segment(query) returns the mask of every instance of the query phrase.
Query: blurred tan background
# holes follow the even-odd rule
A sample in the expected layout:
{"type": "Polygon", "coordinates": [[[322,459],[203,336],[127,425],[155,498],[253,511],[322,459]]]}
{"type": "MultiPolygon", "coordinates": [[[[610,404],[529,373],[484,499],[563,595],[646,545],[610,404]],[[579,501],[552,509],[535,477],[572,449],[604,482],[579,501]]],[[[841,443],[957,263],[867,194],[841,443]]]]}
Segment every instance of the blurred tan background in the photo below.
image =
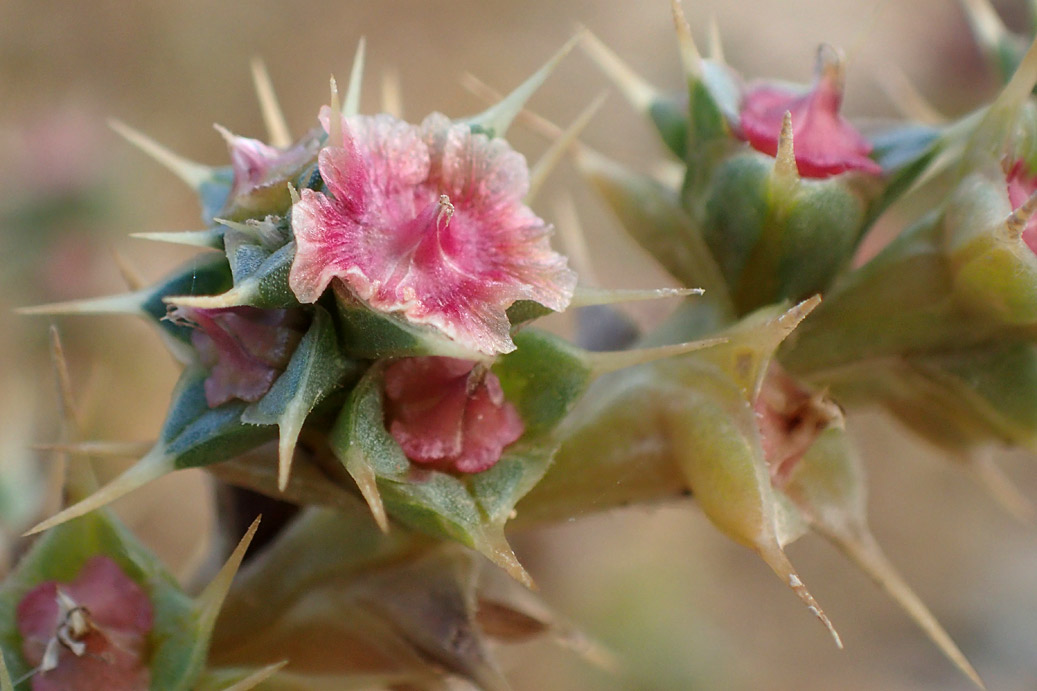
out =
{"type": "MultiPolygon", "coordinates": [[[[485,106],[459,85],[465,71],[504,91],[530,74],[583,23],[650,80],[673,90],[682,85],[668,4],[665,0],[447,1],[418,0],[281,2],[3,0],[0,4],[0,377],[0,483],[9,503],[38,491],[35,468],[50,461],[27,446],[54,438],[56,402],[46,357],[46,319],[11,316],[13,306],[124,290],[112,250],[150,281],[189,253],[124,237],[130,232],[196,229],[200,221],[191,191],[106,129],[106,117],[118,117],[193,160],[222,166],[227,154],[213,122],[245,136],[264,137],[248,69],[252,56],[264,57],[295,135],[313,126],[332,72],[345,81],[359,36],[369,40],[363,110],[377,110],[381,74],[394,70],[402,86],[404,113],[413,121],[436,109],[457,117],[485,106]]],[[[789,549],[792,559],[843,635],[847,650],[840,652],[787,589],[747,551],[728,542],[690,505],[622,511],[520,537],[517,543],[546,600],[615,650],[626,662],[627,676],[615,679],[546,644],[504,651],[516,689],[965,689],[968,684],[892,603],[819,539],[807,538],[789,549]]],[[[948,463],[895,432],[885,419],[864,416],[851,423],[867,447],[873,528],[893,559],[994,689],[1037,689],[1037,531],[1016,524],[948,463]]],[[[849,54],[847,110],[852,116],[885,117],[895,113],[877,77],[896,64],[939,109],[958,115],[994,93],[994,80],[983,65],[957,4],[948,0],[914,0],[910,3],[806,0],[702,1],[685,5],[696,36],[704,45],[712,16],[718,21],[728,60],[745,75],[809,81],[817,42],[828,41],[849,54]]],[[[159,425],[177,369],[145,326],[128,318],[60,319],[92,438],[147,440],[159,425]]],[[[211,518],[201,476],[183,472],[119,503],[130,524],[184,577],[192,570],[211,518]],[[196,516],[183,512],[184,493],[196,497],[196,516]]],[[[654,287],[669,280],[630,243],[591,193],[563,165],[537,209],[550,219],[562,194],[575,197],[600,277],[609,286],[654,287]]],[[[664,158],[652,132],[614,92],[583,139],[633,167],[650,170],[664,158]]],[[[568,122],[608,84],[586,57],[576,50],[531,102],[534,109],[558,123],[568,122]]],[[[1037,500],[1037,466],[1029,456],[998,458],[1026,495],[1037,500]]],[[[545,145],[539,137],[518,127],[509,139],[533,160],[545,145]]],[[[1003,4],[1009,22],[1020,22],[1022,0],[1003,4]]],[[[661,318],[664,305],[635,314],[646,325],[661,318]]]]}

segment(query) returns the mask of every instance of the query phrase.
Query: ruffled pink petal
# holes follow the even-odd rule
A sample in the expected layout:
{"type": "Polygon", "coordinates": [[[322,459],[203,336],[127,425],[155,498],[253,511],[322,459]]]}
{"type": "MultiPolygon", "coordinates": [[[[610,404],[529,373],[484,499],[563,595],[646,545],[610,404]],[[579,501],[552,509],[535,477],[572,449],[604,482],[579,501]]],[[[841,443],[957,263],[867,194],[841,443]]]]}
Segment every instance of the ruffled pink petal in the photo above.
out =
{"type": "MultiPolygon", "coordinates": [[[[1017,209],[1031,197],[1037,189],[1037,175],[1028,174],[1027,168],[1023,161],[1018,161],[1011,168],[1006,176],[1006,182],[1009,199],[1013,210],[1017,209]]],[[[1022,235],[1023,240],[1031,250],[1037,253],[1037,216],[1033,216],[1027,222],[1022,235]]]]}
{"type": "Polygon", "coordinates": [[[386,368],[385,383],[387,422],[390,433],[413,463],[450,471],[475,474],[491,467],[500,459],[505,447],[522,436],[524,425],[514,406],[505,400],[498,378],[490,371],[473,372],[475,362],[443,357],[419,357],[400,360],[386,368]]]}
{"type": "MultiPolygon", "coordinates": [[[[297,249],[290,276],[290,286],[301,302],[314,302],[334,279],[340,279],[355,296],[377,311],[399,314],[413,323],[433,326],[457,342],[491,355],[514,350],[505,309],[518,299],[533,300],[558,311],[567,307],[576,281],[564,258],[551,250],[547,237],[550,228],[521,202],[529,186],[525,160],[502,140],[492,140],[438,114],[428,117],[420,128],[383,115],[372,118],[360,116],[343,120],[343,146],[322,150],[318,166],[331,196],[306,190],[291,214],[297,249]]],[[[325,127],[330,113],[323,112],[325,127]]]]}
{"type": "Polygon", "coordinates": [[[869,157],[873,145],[839,114],[843,93],[840,67],[832,65],[822,65],[820,76],[810,91],[802,93],[787,87],[765,84],[750,88],[743,97],[739,125],[742,137],[755,149],[772,156],[776,155],[785,112],[791,112],[795,157],[799,174],[808,178],[823,178],[849,171],[856,171],[872,175],[881,175],[881,167],[869,157]]]}
{"type": "Polygon", "coordinates": [[[147,595],[139,585],[128,577],[114,561],[102,554],[88,560],[75,580],[66,584],[49,581],[40,584],[28,592],[18,604],[16,615],[19,632],[23,640],[22,652],[27,662],[34,667],[41,663],[48,645],[56,636],[63,623],[58,600],[58,590],[84,609],[92,628],[79,639],[86,647],[81,656],[65,645],[59,645],[56,668],[32,676],[32,691],[59,691],[71,689],[94,691],[148,689],[151,674],[147,666],[148,638],[153,626],[153,608],[147,595]]]}

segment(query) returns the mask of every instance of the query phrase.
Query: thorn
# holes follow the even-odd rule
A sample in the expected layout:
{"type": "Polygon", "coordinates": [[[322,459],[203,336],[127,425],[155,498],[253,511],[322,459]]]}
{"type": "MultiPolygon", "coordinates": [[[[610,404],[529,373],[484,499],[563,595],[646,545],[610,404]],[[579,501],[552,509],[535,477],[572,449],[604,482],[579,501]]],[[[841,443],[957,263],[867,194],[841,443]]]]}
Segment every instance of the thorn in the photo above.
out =
{"type": "Polygon", "coordinates": [[[790,587],[809,610],[827,629],[839,650],[844,647],[840,637],[833,625],[797,574],[784,552],[775,542],[773,546],[761,545],[757,547],[757,552],[763,560],[785,584],[790,587]]]}
{"type": "Polygon", "coordinates": [[[465,120],[472,125],[477,125],[499,137],[504,135],[516,116],[524,107],[527,101],[542,84],[561,61],[583,37],[579,31],[538,70],[503,99],[483,112],[465,120]]]}
{"type": "Polygon", "coordinates": [[[967,470],[993,500],[1007,512],[1021,523],[1027,526],[1033,526],[1037,517],[1033,504],[1013,484],[1001,468],[997,466],[989,454],[970,458],[966,465],[967,470]]]}
{"type": "Polygon", "coordinates": [[[791,182],[799,179],[798,169],[795,158],[791,112],[787,110],[784,115],[778,143],[775,161],[773,170],[776,178],[791,182]]]}
{"type": "Polygon", "coordinates": [[[298,204],[301,199],[300,194],[291,182],[288,182],[287,185],[292,205],[298,204]]]}
{"type": "MultiPolygon", "coordinates": [[[[535,132],[548,139],[555,140],[563,135],[562,128],[534,112],[523,108],[516,117],[535,132]]],[[[470,73],[465,73],[461,79],[462,86],[477,96],[489,102],[495,102],[500,100],[502,95],[470,73]]]]}
{"type": "MultiPolygon", "coordinates": [[[[0,650],[0,691],[14,691],[14,684],[12,680],[4,658],[4,654],[3,650],[0,650]]],[[[21,678],[19,681],[23,681],[21,678]]]]}
{"type": "Polygon", "coordinates": [[[48,519],[38,524],[22,535],[27,536],[42,532],[104,506],[115,500],[176,469],[172,457],[164,455],[161,448],[157,445],[148,454],[109,483],[84,499],[70,506],[48,519]]]}
{"type": "Polygon", "coordinates": [[[517,581],[533,591],[538,589],[531,576],[521,564],[508,543],[504,534],[502,526],[492,526],[475,537],[473,547],[506,572],[517,581]]]}
{"type": "Polygon", "coordinates": [[[904,610],[948,659],[980,689],[986,688],[979,675],[946,631],[922,601],[905,582],[869,532],[856,530],[856,534],[840,534],[844,531],[833,531],[821,526],[814,526],[838,547],[904,610]]]}
{"type": "Polygon", "coordinates": [[[75,455],[94,456],[127,457],[139,457],[155,445],[151,442],[117,442],[95,441],[79,441],[77,442],[64,442],[33,444],[30,448],[43,451],[51,451],[75,455]]]}
{"type": "Polygon", "coordinates": [[[365,59],[366,42],[364,37],[361,37],[358,42],[342,111],[343,116],[349,117],[358,114],[360,101],[362,81],[365,59]]]}
{"type": "Polygon", "coordinates": [[[782,332],[780,341],[785,339],[817,306],[821,304],[822,298],[819,293],[798,303],[778,317],[776,321],[781,327],[782,332]]]}
{"type": "Polygon", "coordinates": [[[641,77],[613,51],[607,46],[590,31],[586,31],[580,46],[586,53],[615,85],[637,111],[648,111],[654,101],[660,97],[659,90],[641,77]]]}
{"type": "Polygon", "coordinates": [[[551,173],[585,128],[600,108],[607,97],[607,93],[601,93],[580,114],[566,130],[555,140],[530,171],[530,179],[529,188],[525,200],[527,205],[531,204],[551,173]]]}
{"type": "MultiPolygon", "coordinates": [[[[217,229],[208,229],[193,231],[167,231],[132,233],[129,237],[180,245],[216,249],[221,249],[223,245],[223,233],[217,229]]],[[[212,219],[219,224],[222,219],[212,219]]]]}
{"type": "Polygon", "coordinates": [[[344,464],[346,469],[354,480],[369,508],[376,523],[382,532],[387,534],[390,527],[386,511],[377,486],[377,478],[372,467],[366,462],[356,450],[347,450],[344,464]]]}
{"type": "Polygon", "coordinates": [[[124,282],[126,283],[128,289],[135,292],[140,290],[146,286],[147,282],[135,267],[133,267],[127,258],[121,253],[114,248],[110,248],[110,253],[124,282]]]}
{"type": "Polygon", "coordinates": [[[278,465],[278,490],[283,493],[287,488],[290,477],[291,468],[294,458],[294,452],[300,430],[300,424],[279,424],[278,465]]]}
{"type": "Polygon", "coordinates": [[[282,110],[277,99],[269,73],[263,60],[255,56],[251,61],[251,70],[254,84],[262,115],[268,134],[270,144],[276,148],[286,149],[292,145],[292,139],[282,110]]]}
{"type": "Polygon", "coordinates": [[[146,297],[142,297],[141,293],[135,292],[82,300],[78,300],[40,305],[36,306],[17,308],[15,312],[22,315],[60,315],[83,314],[128,314],[139,315],[143,314],[141,306],[146,297]]]}
{"type": "Polygon", "coordinates": [[[328,146],[339,147],[343,146],[342,121],[342,108],[340,104],[337,83],[333,74],[330,78],[330,104],[329,131],[327,143],[328,146]]]}
{"type": "Polygon", "coordinates": [[[82,430],[83,422],[81,413],[76,405],[67,361],[58,329],[54,324],[49,327],[52,366],[54,367],[63,419],[72,427],[74,432],[82,430]]]}
{"type": "Polygon", "coordinates": [[[714,13],[710,18],[708,26],[708,39],[709,57],[711,61],[722,64],[726,64],[726,62],[723,50],[721,34],[719,24],[716,16],[714,13]]]}
{"type": "Polygon", "coordinates": [[[263,682],[267,680],[286,666],[290,660],[282,660],[282,661],[263,667],[244,678],[225,688],[221,691],[249,691],[256,688],[263,682]]]}
{"type": "Polygon", "coordinates": [[[192,295],[168,296],[161,298],[164,303],[172,305],[202,309],[213,309],[231,307],[246,306],[252,297],[246,289],[256,287],[245,282],[228,290],[222,294],[214,295],[192,295]]]}
{"type": "Polygon", "coordinates": [[[960,0],[960,4],[975,38],[988,52],[995,52],[1002,39],[1008,32],[993,6],[986,0],[960,0]]]}
{"type": "Polygon", "coordinates": [[[1004,223],[1006,231],[1010,238],[1017,241],[1021,241],[1023,234],[1030,219],[1037,210],[1037,191],[1028,198],[1016,209],[1009,214],[1004,223]]]}
{"type": "Polygon", "coordinates": [[[657,360],[675,357],[699,350],[727,343],[728,339],[723,337],[719,337],[663,346],[622,351],[584,353],[584,357],[590,366],[592,378],[614,371],[657,360]]]}
{"type": "Polygon", "coordinates": [[[590,256],[589,246],[573,200],[570,194],[566,194],[557,200],[555,214],[558,220],[556,227],[559,241],[570,264],[577,274],[592,283],[599,283],[590,256]]]}
{"type": "Polygon", "coordinates": [[[879,86],[903,116],[923,124],[936,125],[945,125],[948,119],[926,99],[900,68],[895,64],[889,63],[877,72],[877,80],[879,86]]]}
{"type": "Polygon", "coordinates": [[[578,285],[575,291],[570,304],[573,307],[580,307],[671,298],[681,298],[693,295],[701,295],[705,292],[699,288],[671,288],[649,289],[609,289],[578,285]]]}
{"type": "Polygon", "coordinates": [[[146,135],[115,119],[109,119],[109,126],[126,140],[137,147],[169,170],[195,191],[199,189],[204,182],[212,177],[212,169],[208,167],[179,156],[146,135]]]}
{"type": "Polygon", "coordinates": [[[399,119],[403,118],[402,92],[399,72],[394,69],[387,69],[382,72],[381,87],[381,107],[382,111],[399,119]]]}
{"type": "Polygon", "coordinates": [[[694,41],[690,27],[682,8],[680,0],[671,0],[671,8],[679,45],[681,60],[686,73],[689,78],[701,79],[702,74],[702,57],[694,41]]]}
{"type": "Polygon", "coordinates": [[[259,526],[262,517],[260,514],[252,523],[236,547],[215,577],[205,588],[197,599],[199,626],[202,631],[211,631],[234,577],[259,526]]]}

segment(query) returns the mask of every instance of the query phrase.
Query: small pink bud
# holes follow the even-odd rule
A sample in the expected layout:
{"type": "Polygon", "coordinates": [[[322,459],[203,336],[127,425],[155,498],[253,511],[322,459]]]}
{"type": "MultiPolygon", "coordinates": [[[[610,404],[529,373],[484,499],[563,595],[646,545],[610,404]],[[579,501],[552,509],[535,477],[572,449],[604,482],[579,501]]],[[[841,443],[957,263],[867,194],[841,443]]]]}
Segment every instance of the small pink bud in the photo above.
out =
{"type": "Polygon", "coordinates": [[[210,374],[204,384],[207,402],[210,407],[215,407],[236,398],[249,402],[258,401],[270,388],[279,375],[284,371],[303,334],[300,315],[294,311],[279,309],[263,309],[242,306],[238,307],[208,309],[187,307],[177,307],[170,312],[170,319],[197,325],[198,329],[192,335],[192,342],[203,365],[210,367],[210,374]]]}
{"type": "Polygon", "coordinates": [[[489,469],[499,460],[504,448],[523,435],[524,425],[514,405],[505,400],[499,379],[486,367],[471,361],[444,357],[417,357],[403,359],[389,365],[385,372],[386,416],[390,433],[412,462],[439,469],[467,473],[476,473],[489,469]]]}
{"type": "Polygon", "coordinates": [[[819,51],[817,79],[810,90],[803,93],[786,86],[764,83],[748,88],[742,101],[739,126],[742,136],[755,150],[776,157],[785,112],[791,113],[794,138],[794,151],[799,175],[808,178],[825,178],[852,170],[872,175],[881,175],[881,167],[869,157],[873,145],[839,114],[843,96],[843,68],[840,57],[830,46],[823,45],[819,51]]]}
{"type": "Polygon", "coordinates": [[[260,188],[275,185],[283,182],[313,158],[316,152],[317,140],[313,134],[308,135],[295,145],[284,150],[270,146],[258,140],[234,135],[222,127],[216,126],[227,142],[230,155],[233,175],[233,181],[228,199],[232,203],[240,197],[245,196],[260,188]]]}
{"type": "Polygon", "coordinates": [[[130,691],[149,688],[150,672],[147,666],[148,638],[153,626],[153,608],[147,595],[110,557],[99,555],[87,560],[76,579],[69,583],[44,582],[29,591],[18,604],[16,613],[18,629],[23,640],[22,651],[27,662],[37,670],[32,677],[32,691],[109,691],[115,689],[130,691]]]}
{"type": "MultiPolygon", "coordinates": [[[[522,202],[529,186],[526,160],[504,141],[473,132],[468,125],[451,123],[444,115],[432,114],[418,127],[385,115],[342,118],[342,146],[322,149],[318,166],[330,195],[304,189],[291,214],[297,249],[289,284],[301,303],[315,302],[333,279],[338,279],[373,310],[400,314],[412,323],[432,326],[471,350],[493,355],[514,350],[505,310],[517,300],[532,300],[557,311],[567,307],[576,281],[564,258],[551,250],[547,238],[550,228],[522,202]]],[[[332,112],[325,107],[321,116],[327,130],[332,112]]]]}
{"type": "MultiPolygon", "coordinates": [[[[1009,200],[1013,210],[1018,210],[1037,190],[1037,175],[1030,172],[1024,161],[1020,160],[1009,167],[1006,176],[1006,182],[1009,200]]],[[[1022,233],[1022,239],[1031,250],[1037,253],[1037,215],[1033,215],[1027,220],[1022,233]]]]}

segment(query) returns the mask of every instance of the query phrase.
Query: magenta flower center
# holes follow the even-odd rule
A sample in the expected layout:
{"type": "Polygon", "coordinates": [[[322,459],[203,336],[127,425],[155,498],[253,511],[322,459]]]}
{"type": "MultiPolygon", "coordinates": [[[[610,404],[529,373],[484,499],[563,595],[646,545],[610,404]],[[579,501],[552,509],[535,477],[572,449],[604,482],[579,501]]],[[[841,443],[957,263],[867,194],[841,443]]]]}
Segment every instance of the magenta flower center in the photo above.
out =
{"type": "Polygon", "coordinates": [[[148,638],[153,626],[153,608],[147,595],[110,557],[98,555],[86,562],[76,579],[69,583],[44,582],[29,591],[18,604],[16,615],[24,659],[37,670],[32,678],[32,691],[109,691],[115,689],[129,691],[149,689],[150,672],[147,666],[148,638]]]}
{"type": "Polygon", "coordinates": [[[385,372],[386,420],[389,432],[412,462],[442,470],[471,473],[487,470],[499,460],[505,447],[522,436],[524,425],[515,407],[505,399],[499,379],[488,369],[471,361],[442,357],[417,357],[403,359],[389,365],[385,372]]]}

